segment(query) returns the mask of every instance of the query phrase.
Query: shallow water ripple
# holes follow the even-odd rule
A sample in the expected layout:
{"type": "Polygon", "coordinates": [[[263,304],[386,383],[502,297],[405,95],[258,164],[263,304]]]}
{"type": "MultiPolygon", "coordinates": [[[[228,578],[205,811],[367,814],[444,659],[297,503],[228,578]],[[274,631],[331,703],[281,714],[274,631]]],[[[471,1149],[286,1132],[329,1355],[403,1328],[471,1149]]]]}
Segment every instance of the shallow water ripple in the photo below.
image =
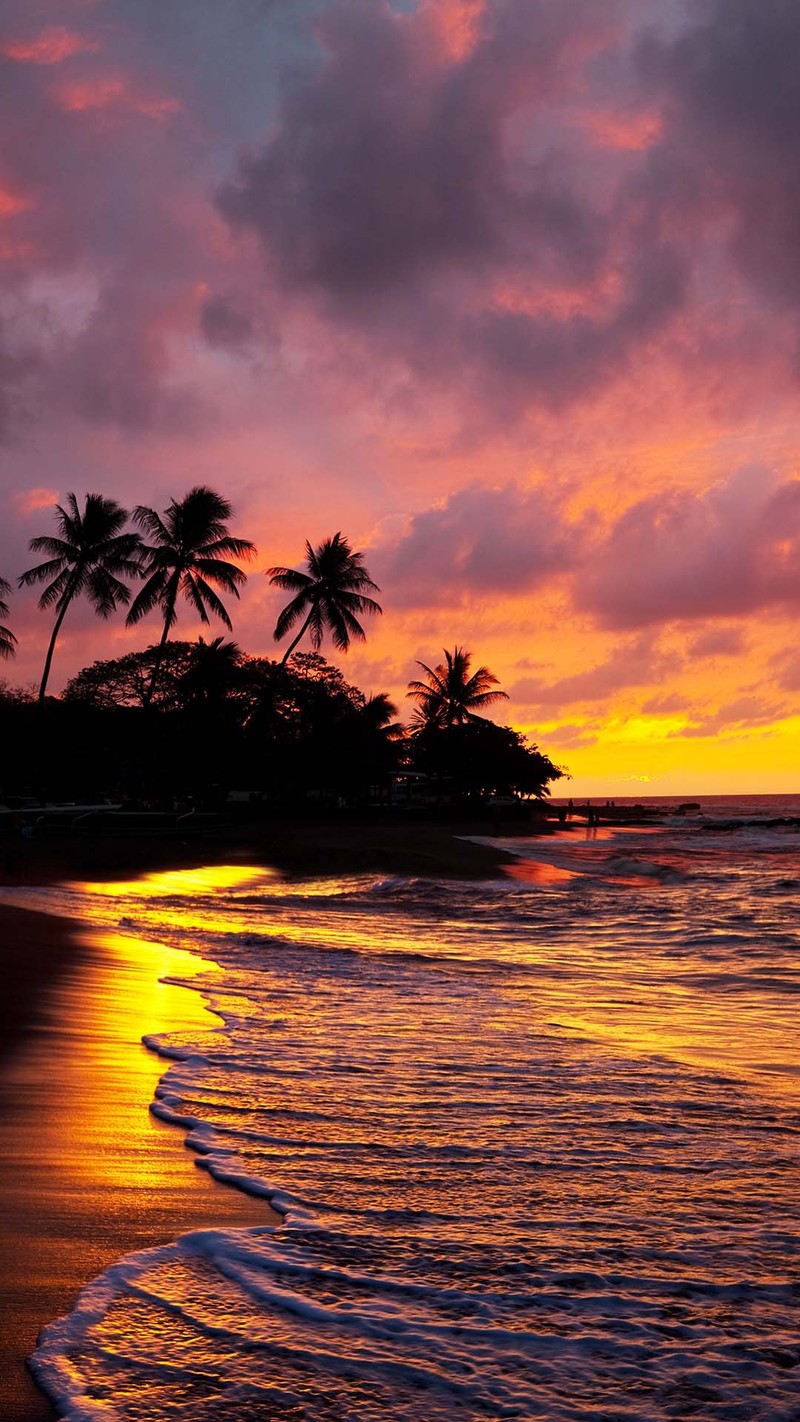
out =
{"type": "MultiPolygon", "coordinates": [[[[760,890],[784,873],[785,841],[754,864],[676,834],[579,848],[567,879],[545,889],[526,882],[467,887],[372,879],[295,887],[254,879],[211,886],[117,886],[114,896],[80,887],[73,891],[83,913],[101,922],[113,903],[132,931],[202,949],[221,969],[195,980],[224,1022],[195,1038],[154,1042],[171,1061],[153,1109],[185,1128],[198,1165],[220,1179],[269,1197],[286,1220],[281,1229],[198,1233],[118,1264],[84,1293],[78,1311],[46,1332],[36,1366],[68,1417],[247,1422],[258,1419],[450,1419],[458,1417],[653,1422],[674,1417],[797,1422],[796,1160],[800,1128],[795,1102],[792,1030],[797,940],[792,901],[760,890]],[[642,887],[615,878],[624,855],[626,877],[635,865],[642,887]]],[[[567,865],[569,844],[541,849],[567,865]]]]}

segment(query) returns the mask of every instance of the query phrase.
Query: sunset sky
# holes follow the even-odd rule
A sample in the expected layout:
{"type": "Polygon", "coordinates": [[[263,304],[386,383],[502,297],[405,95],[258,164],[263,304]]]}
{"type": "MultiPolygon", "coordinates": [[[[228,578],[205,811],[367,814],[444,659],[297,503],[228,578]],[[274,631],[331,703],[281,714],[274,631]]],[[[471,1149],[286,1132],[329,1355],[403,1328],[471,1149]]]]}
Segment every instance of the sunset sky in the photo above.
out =
{"type": "MultiPolygon", "coordinates": [[[[30,562],[28,539],[51,531],[53,502],[88,490],[161,507],[196,483],[210,483],[235,503],[235,530],[260,550],[234,621],[236,638],[249,653],[274,654],[272,630],[280,601],[261,570],[274,563],[300,564],[303,547],[341,529],[365,554],[386,611],[363,646],[336,660],[363,690],[402,693],[418,658],[431,663],[458,642],[495,670],[511,698],[500,714],[573,772],[573,795],[800,790],[800,187],[798,171],[800,7],[796,0],[52,0],[4,0],[0,30],[0,429],[2,444],[0,574],[12,581],[30,562]]],[[[77,604],[69,613],[54,664],[53,690],[87,662],[137,649],[158,639],[157,618],[130,631],[77,604]]],[[[29,591],[10,600],[20,655],[0,671],[16,683],[38,679],[50,624],[29,591]]],[[[194,638],[201,627],[183,610],[176,635],[194,638]]]]}

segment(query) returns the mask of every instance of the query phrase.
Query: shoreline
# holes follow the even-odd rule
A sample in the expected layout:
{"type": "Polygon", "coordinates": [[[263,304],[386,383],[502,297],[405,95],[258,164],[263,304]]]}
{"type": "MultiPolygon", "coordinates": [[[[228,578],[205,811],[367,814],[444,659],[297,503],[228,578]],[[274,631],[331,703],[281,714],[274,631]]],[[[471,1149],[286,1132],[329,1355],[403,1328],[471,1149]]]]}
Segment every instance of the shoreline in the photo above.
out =
{"type": "Polygon", "coordinates": [[[5,1270],[4,1321],[0,1343],[0,1414],[5,1422],[47,1422],[58,1415],[25,1366],[43,1326],[70,1311],[81,1288],[124,1254],[170,1241],[191,1230],[279,1224],[268,1204],[214,1180],[185,1148],[185,1132],[152,1116],[149,1109],[157,1084],[171,1063],[142,1044],[142,1033],[214,1031],[219,1024],[197,992],[158,981],[160,974],[197,972],[203,964],[192,955],[0,902],[0,936],[3,944],[4,992],[0,998],[0,1184],[3,1202],[0,1241],[5,1270]]]}
{"type": "Polygon", "coordinates": [[[366,872],[469,879],[500,877],[516,857],[500,848],[470,842],[464,835],[538,837],[544,832],[536,823],[506,821],[496,824],[473,820],[442,823],[308,822],[264,823],[221,826],[193,837],[179,832],[162,835],[48,833],[29,839],[0,840],[0,886],[44,885],[78,879],[121,879],[152,871],[229,864],[276,868],[294,878],[366,872]]]}

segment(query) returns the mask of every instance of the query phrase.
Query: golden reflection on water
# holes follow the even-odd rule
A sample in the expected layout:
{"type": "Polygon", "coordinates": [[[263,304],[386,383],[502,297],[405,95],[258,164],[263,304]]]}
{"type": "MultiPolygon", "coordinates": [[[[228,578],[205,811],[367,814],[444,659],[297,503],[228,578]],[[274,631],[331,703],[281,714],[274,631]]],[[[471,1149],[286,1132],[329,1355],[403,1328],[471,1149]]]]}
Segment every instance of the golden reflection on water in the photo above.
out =
{"type": "MultiPolygon", "coordinates": [[[[178,1177],[192,1174],[192,1159],[174,1149],[162,1150],[163,1128],[149,1113],[149,1103],[168,1064],[143,1045],[142,1034],[190,1031],[194,1039],[215,1028],[198,995],[159,980],[166,975],[189,976],[204,969],[213,971],[214,965],[163,944],[105,931],[92,934],[106,964],[106,990],[87,991],[82,1000],[80,1030],[84,1048],[79,1054],[65,1053],[58,1074],[59,1113],[46,1123],[54,1136],[53,1147],[68,1140],[71,1175],[90,1189],[121,1188],[130,1201],[132,1191],[160,1191],[166,1183],[174,1188],[178,1177]],[[112,1149],[108,1143],[109,1126],[114,1137],[112,1149]]],[[[72,1037],[76,1030],[69,1022],[63,1030],[72,1037]]]]}
{"type": "Polygon", "coordinates": [[[219,892],[246,887],[254,882],[268,880],[279,881],[281,877],[278,871],[263,867],[221,866],[213,865],[180,870],[151,872],[129,881],[80,882],[70,886],[87,894],[108,897],[122,896],[148,898],[219,892]]]}
{"type": "MultiPolygon", "coordinates": [[[[520,926],[517,936],[494,939],[491,923],[482,928],[468,916],[432,917],[424,923],[401,910],[382,914],[374,902],[350,900],[343,912],[336,902],[358,882],[348,878],[293,883],[287,888],[277,871],[254,866],[210,866],[148,874],[130,882],[77,884],[88,920],[102,923],[110,900],[130,901],[134,923],[143,930],[168,930],[190,945],[194,933],[277,935],[284,943],[440,957],[484,965],[494,957],[512,969],[515,963],[535,972],[526,980],[517,975],[507,989],[497,980],[494,987],[530,1001],[531,1020],[603,1042],[607,1048],[629,1054],[669,1057],[714,1070],[742,1075],[783,1092],[796,1090],[800,1081],[790,1046],[794,1030],[786,994],[747,989],[742,982],[734,993],[691,984],[684,976],[704,977],[708,965],[686,952],[679,961],[671,956],[666,934],[634,942],[625,923],[589,926],[576,917],[574,933],[556,937],[520,926]],[[279,901],[287,891],[293,901],[288,908],[279,901]]],[[[526,862],[514,868],[514,877],[553,887],[573,877],[572,872],[543,863],[526,862]]],[[[166,946],[150,945],[157,974],[185,973],[186,957],[175,969],[166,946]]],[[[326,1024],[324,999],[306,1029],[324,1035],[326,1024]]],[[[132,1005],[132,1017],[140,1023],[156,1000],[132,1005]]],[[[148,991],[157,997],[158,987],[152,980],[148,991]]],[[[265,939],[264,952],[278,952],[265,939]]],[[[196,970],[209,966],[194,958],[196,970]]]]}
{"type": "Polygon", "coordinates": [[[23,1366],[42,1325],[69,1310],[80,1287],[124,1253],[169,1242],[187,1230],[271,1223],[275,1218],[265,1204],[221,1186],[196,1167],[179,1131],[153,1118],[148,1110],[157,1084],[169,1064],[142,1045],[142,1034],[176,1033],[196,1041],[216,1027],[199,993],[158,981],[161,975],[190,976],[215,966],[174,947],[92,927],[81,934],[52,983],[43,987],[44,1015],[4,1067],[0,1091],[0,1254],[9,1322],[0,1341],[0,1418],[51,1416],[39,1404],[23,1366]]]}

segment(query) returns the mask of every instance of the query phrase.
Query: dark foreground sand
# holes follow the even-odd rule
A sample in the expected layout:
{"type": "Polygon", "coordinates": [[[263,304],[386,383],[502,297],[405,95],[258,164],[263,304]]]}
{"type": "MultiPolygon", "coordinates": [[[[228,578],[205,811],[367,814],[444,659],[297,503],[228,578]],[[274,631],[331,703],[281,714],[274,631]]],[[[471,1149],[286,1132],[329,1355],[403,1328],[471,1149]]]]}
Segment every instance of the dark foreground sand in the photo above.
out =
{"type": "Polygon", "coordinates": [[[465,878],[488,878],[503,872],[503,867],[514,862],[513,856],[493,847],[471,843],[462,836],[518,833],[527,836],[542,832],[541,821],[492,824],[485,821],[466,823],[435,823],[379,820],[369,821],[263,823],[222,826],[201,834],[165,833],[161,835],[46,833],[29,840],[19,838],[0,840],[0,884],[45,884],[70,879],[119,879],[152,870],[220,864],[265,865],[299,876],[367,872],[465,878]]]}
{"type": "Polygon", "coordinates": [[[142,1032],[213,1030],[217,1020],[204,1010],[199,994],[158,983],[159,972],[189,972],[198,962],[180,954],[180,961],[134,939],[95,933],[47,916],[0,906],[0,1045],[0,1253],[3,1275],[3,1315],[0,1336],[0,1417],[3,1422],[36,1422],[56,1416],[23,1365],[43,1324],[69,1311],[80,1287],[124,1253],[166,1242],[191,1229],[265,1224],[276,1219],[266,1205],[213,1182],[184,1147],[180,1131],[156,1121],[147,1112],[157,1081],[168,1065],[140,1044],[142,1032]]]}

